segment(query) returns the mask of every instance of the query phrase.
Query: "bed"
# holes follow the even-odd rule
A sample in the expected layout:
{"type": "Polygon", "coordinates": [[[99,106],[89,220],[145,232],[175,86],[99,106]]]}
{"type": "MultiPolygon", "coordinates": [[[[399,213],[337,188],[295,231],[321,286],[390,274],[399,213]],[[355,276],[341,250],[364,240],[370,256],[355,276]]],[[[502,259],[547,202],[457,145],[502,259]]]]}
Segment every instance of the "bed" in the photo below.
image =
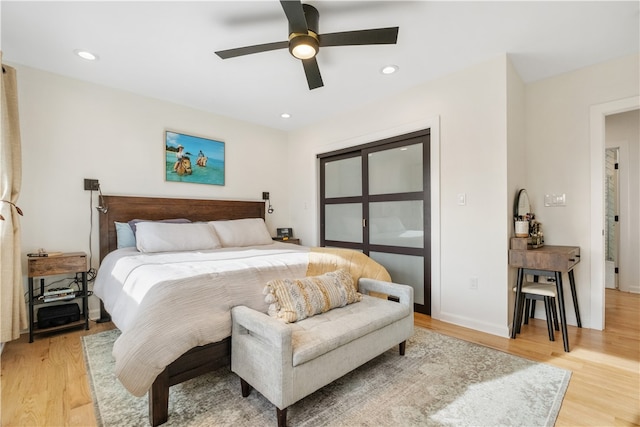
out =
{"type": "MultiPolygon", "coordinates": [[[[103,196],[108,211],[100,216],[100,267],[93,292],[101,299],[101,320],[111,318],[122,333],[114,345],[113,353],[116,360],[116,375],[133,395],[149,394],[149,422],[155,426],[168,421],[169,387],[230,363],[230,306],[247,305],[260,310],[266,310],[262,289],[269,279],[315,275],[341,268],[349,271],[355,279],[365,277],[389,281],[390,277],[384,268],[359,252],[306,247],[272,241],[264,225],[265,202],[114,196],[103,196]],[[152,239],[161,230],[195,230],[211,225],[216,231],[220,245],[203,250],[186,247],[176,252],[163,250],[166,239],[152,239]],[[122,244],[121,226],[135,219],[142,219],[134,236],[141,251],[131,247],[119,248],[122,244]],[[158,221],[177,218],[192,222],[167,225],[158,221]],[[228,233],[235,230],[240,235],[260,236],[257,243],[253,237],[244,240],[228,233]],[[248,228],[239,232],[238,223],[248,228]],[[250,228],[262,224],[262,230],[250,228]]],[[[198,235],[186,242],[201,240],[198,235]]]]}

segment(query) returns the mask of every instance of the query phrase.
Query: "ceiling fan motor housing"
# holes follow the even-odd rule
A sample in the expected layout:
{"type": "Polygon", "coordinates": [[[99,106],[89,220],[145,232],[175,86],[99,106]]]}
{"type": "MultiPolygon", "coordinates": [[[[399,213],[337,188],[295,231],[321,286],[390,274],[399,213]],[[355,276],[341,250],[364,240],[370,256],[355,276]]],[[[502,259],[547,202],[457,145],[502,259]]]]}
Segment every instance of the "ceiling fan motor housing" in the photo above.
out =
{"type": "MultiPolygon", "coordinates": [[[[311,5],[307,4],[302,4],[303,9],[307,25],[307,29],[315,34],[319,34],[319,13],[317,9],[311,5]]],[[[290,22],[289,27],[289,33],[296,33],[290,22]]]]}
{"type": "Polygon", "coordinates": [[[302,4],[303,9],[307,25],[307,32],[305,33],[297,32],[290,22],[289,27],[289,50],[292,55],[296,57],[300,56],[293,51],[300,45],[305,45],[313,48],[314,52],[311,57],[316,55],[319,50],[319,41],[318,37],[319,31],[319,11],[314,7],[307,4],[302,4]]]}

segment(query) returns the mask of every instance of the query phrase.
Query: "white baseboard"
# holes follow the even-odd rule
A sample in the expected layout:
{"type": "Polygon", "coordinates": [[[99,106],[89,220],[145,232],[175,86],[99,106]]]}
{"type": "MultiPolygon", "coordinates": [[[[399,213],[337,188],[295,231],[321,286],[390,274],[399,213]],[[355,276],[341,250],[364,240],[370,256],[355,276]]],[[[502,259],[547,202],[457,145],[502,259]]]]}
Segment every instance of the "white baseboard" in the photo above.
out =
{"type": "Polygon", "coordinates": [[[484,322],[480,322],[476,319],[469,318],[457,315],[449,314],[445,312],[440,312],[438,319],[439,320],[478,331],[502,337],[509,338],[510,336],[510,325],[498,325],[484,322]]]}
{"type": "Polygon", "coordinates": [[[100,310],[99,308],[89,309],[89,319],[94,321],[100,318],[100,310]]]}

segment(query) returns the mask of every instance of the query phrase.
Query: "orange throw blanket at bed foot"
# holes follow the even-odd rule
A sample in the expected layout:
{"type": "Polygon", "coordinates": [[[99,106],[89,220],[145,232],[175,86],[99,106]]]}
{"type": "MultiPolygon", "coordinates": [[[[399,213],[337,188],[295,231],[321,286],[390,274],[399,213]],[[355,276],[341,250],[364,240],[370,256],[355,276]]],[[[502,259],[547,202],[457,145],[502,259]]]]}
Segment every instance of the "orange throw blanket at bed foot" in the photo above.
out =
{"type": "Polygon", "coordinates": [[[308,276],[317,276],[322,274],[340,269],[348,271],[356,284],[360,278],[367,278],[389,282],[391,282],[391,277],[384,267],[363,253],[354,250],[337,248],[311,247],[309,255],[309,262],[306,274],[308,276]]]}

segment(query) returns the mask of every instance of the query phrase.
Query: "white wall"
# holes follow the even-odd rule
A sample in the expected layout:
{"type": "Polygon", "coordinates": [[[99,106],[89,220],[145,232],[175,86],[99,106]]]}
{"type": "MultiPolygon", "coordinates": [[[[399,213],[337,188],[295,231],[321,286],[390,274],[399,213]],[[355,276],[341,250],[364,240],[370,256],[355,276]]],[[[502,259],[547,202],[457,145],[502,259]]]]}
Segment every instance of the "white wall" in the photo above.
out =
{"type": "Polygon", "coordinates": [[[619,289],[623,291],[639,293],[640,289],[640,230],[640,109],[628,112],[615,114],[606,117],[606,147],[618,147],[620,152],[619,186],[620,210],[619,235],[619,289]]]}
{"type": "MultiPolygon", "coordinates": [[[[99,258],[97,212],[89,209],[91,192],[83,190],[83,178],[99,178],[103,194],[246,200],[261,200],[262,191],[270,191],[275,213],[267,216],[267,224],[275,236],[275,228],[289,225],[287,188],[288,172],[278,166],[286,148],[286,136],[283,132],[76,80],[13,64],[18,71],[19,109],[22,135],[23,183],[19,203],[25,214],[22,220],[22,249],[25,254],[41,247],[50,250],[89,252],[90,218],[93,213],[92,247],[93,255],[92,267],[97,267],[99,258]],[[164,176],[164,129],[170,129],[225,141],[226,177],[224,186],[166,182],[164,176]]],[[[94,207],[98,198],[94,192],[94,207]]],[[[98,301],[91,301],[93,309],[98,301]]]]}
{"type": "MultiPolygon", "coordinates": [[[[513,65],[509,61],[507,71],[507,174],[507,204],[509,208],[505,224],[506,229],[509,230],[509,239],[515,235],[514,225],[513,210],[515,199],[520,189],[526,188],[526,175],[527,165],[525,141],[526,137],[525,94],[525,86],[513,65]]],[[[507,300],[507,307],[513,307],[515,303],[515,293],[511,290],[515,283],[517,269],[507,267],[508,271],[508,281],[506,286],[507,300]]],[[[508,315],[509,324],[513,323],[513,310],[509,310],[508,315]]]]}
{"type": "MultiPolygon", "coordinates": [[[[592,286],[602,286],[591,281],[590,203],[592,198],[590,160],[590,106],[639,94],[638,54],[619,59],[523,86],[506,58],[502,57],[412,89],[406,93],[290,134],[289,161],[298,179],[291,183],[291,221],[307,241],[317,242],[317,154],[419,129],[422,121],[439,117],[439,139],[440,201],[436,214],[440,219],[438,278],[433,283],[434,317],[480,330],[502,335],[508,334],[513,301],[508,292],[513,283],[514,270],[507,267],[508,238],[513,234],[511,220],[515,188],[527,188],[536,213],[543,224],[547,244],[581,246],[582,259],[575,270],[582,321],[585,327],[599,327],[591,318],[592,286]],[[562,208],[544,208],[543,199],[545,193],[567,193],[567,206],[562,208]],[[479,278],[479,292],[470,291],[468,285],[471,275],[479,278]],[[467,193],[467,207],[456,206],[456,194],[467,193]]],[[[576,324],[572,303],[567,300],[568,323],[576,324]]]]}
{"type": "MultiPolygon", "coordinates": [[[[507,336],[512,306],[509,294],[513,272],[507,265],[508,241],[512,233],[511,217],[515,188],[526,187],[543,226],[548,244],[580,245],[583,253],[576,274],[584,326],[590,325],[590,217],[589,107],[638,94],[638,56],[634,55],[523,86],[504,55],[385,100],[288,134],[219,116],[14,65],[18,72],[19,97],[23,147],[23,185],[19,204],[23,210],[23,253],[42,247],[52,250],[89,251],[89,193],[83,190],[83,178],[98,178],[106,194],[258,200],[262,191],[270,191],[276,212],[266,218],[270,228],[290,226],[306,245],[318,244],[318,185],[317,154],[433,126],[432,141],[436,171],[432,217],[436,225],[433,273],[434,317],[498,335],[507,336]],[[165,182],[163,175],[163,132],[166,128],[221,139],[227,143],[227,174],[225,187],[165,182]],[[568,204],[565,208],[543,208],[541,199],[546,192],[567,192],[568,204]],[[480,279],[478,291],[468,289],[471,276],[480,279]],[[466,192],[467,206],[457,206],[457,194],[466,192]],[[288,157],[288,168],[279,168],[284,152],[288,157]],[[525,128],[525,151],[519,142],[525,128]]],[[[97,266],[97,223],[93,224],[93,265],[97,266]]],[[[569,302],[570,322],[573,311],[569,302]]]]}
{"type": "Polygon", "coordinates": [[[316,244],[318,240],[318,212],[317,154],[422,129],[427,122],[439,122],[440,141],[432,139],[432,144],[439,144],[439,159],[434,159],[440,171],[439,203],[432,205],[440,219],[440,249],[434,256],[440,263],[434,267],[441,272],[441,279],[431,284],[435,288],[433,317],[504,336],[508,334],[507,272],[507,255],[509,230],[506,226],[506,218],[511,215],[512,197],[507,187],[507,107],[506,84],[507,62],[506,55],[418,87],[386,100],[291,133],[289,141],[289,163],[296,180],[292,180],[291,193],[292,226],[301,231],[303,240],[316,244]],[[466,193],[467,205],[457,205],[458,193],[466,193]],[[478,290],[468,289],[471,277],[478,277],[478,290]]]}
{"type": "MultiPolygon", "coordinates": [[[[604,287],[599,278],[591,280],[591,263],[603,262],[603,259],[592,259],[592,254],[602,250],[591,246],[591,227],[601,228],[602,224],[591,224],[591,199],[603,196],[592,193],[591,184],[592,175],[590,157],[590,108],[596,105],[638,95],[640,91],[639,72],[639,55],[632,55],[530,84],[526,88],[526,127],[527,189],[537,217],[542,222],[546,244],[579,246],[581,250],[581,260],[575,270],[578,298],[583,326],[598,328],[599,315],[591,312],[593,290],[604,287]],[[567,207],[544,207],[544,194],[563,193],[567,194],[567,207]]],[[[572,302],[567,299],[567,316],[569,324],[576,324],[572,302]]],[[[604,177],[594,177],[598,180],[604,177]]]]}

